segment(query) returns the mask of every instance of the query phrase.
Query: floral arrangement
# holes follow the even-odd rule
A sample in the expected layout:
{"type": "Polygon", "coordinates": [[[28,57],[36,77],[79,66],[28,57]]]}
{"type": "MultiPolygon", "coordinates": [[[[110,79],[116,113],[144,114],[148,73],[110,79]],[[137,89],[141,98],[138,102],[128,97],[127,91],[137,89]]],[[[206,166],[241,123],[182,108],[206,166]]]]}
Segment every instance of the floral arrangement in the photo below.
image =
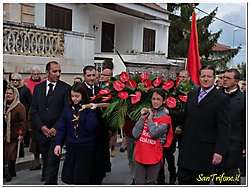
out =
{"type": "Polygon", "coordinates": [[[103,112],[103,118],[105,118],[109,126],[114,129],[123,125],[126,115],[129,114],[130,118],[137,121],[140,116],[140,112],[142,108],[147,108],[151,106],[151,96],[154,88],[163,88],[167,97],[165,102],[168,108],[179,110],[183,110],[184,104],[187,100],[187,93],[194,88],[189,82],[184,82],[178,78],[175,80],[171,79],[165,80],[160,76],[156,76],[147,72],[142,73],[130,74],[126,72],[122,72],[122,73],[111,78],[109,86],[105,89],[101,89],[97,96],[92,99],[99,98],[104,102],[109,102],[110,104],[103,112]]]}

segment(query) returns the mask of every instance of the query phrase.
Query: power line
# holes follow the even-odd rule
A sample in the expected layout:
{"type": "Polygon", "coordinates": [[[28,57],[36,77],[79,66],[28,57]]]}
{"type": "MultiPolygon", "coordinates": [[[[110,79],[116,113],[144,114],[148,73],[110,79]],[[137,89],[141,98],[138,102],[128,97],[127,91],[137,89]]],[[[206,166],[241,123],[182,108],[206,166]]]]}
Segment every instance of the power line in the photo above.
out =
{"type": "MultiPolygon", "coordinates": [[[[216,18],[216,19],[225,23],[236,27],[241,29],[246,30],[246,28],[239,26],[234,24],[221,19],[215,16],[214,18],[216,18]]],[[[208,15],[210,14],[196,7],[194,8],[196,9],[208,15]]]]}

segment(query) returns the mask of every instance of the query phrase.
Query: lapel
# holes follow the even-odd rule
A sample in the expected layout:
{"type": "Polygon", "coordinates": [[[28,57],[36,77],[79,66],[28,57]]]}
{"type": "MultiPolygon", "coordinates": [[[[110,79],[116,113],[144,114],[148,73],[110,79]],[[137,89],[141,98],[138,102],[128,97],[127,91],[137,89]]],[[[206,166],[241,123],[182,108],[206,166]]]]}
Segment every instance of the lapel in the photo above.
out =
{"type": "Polygon", "coordinates": [[[194,90],[193,93],[192,97],[190,99],[190,103],[193,104],[194,108],[198,103],[198,97],[200,89],[199,87],[198,89],[194,90]]]}
{"type": "Polygon", "coordinates": [[[49,98],[49,101],[47,102],[51,103],[53,100],[54,99],[55,99],[56,94],[60,88],[60,81],[58,80],[55,87],[54,88],[53,92],[52,93],[49,98]]]}
{"type": "Polygon", "coordinates": [[[45,81],[41,83],[41,91],[39,91],[41,95],[41,98],[40,98],[42,101],[41,100],[42,104],[46,104],[46,87],[47,81],[45,81]]]}

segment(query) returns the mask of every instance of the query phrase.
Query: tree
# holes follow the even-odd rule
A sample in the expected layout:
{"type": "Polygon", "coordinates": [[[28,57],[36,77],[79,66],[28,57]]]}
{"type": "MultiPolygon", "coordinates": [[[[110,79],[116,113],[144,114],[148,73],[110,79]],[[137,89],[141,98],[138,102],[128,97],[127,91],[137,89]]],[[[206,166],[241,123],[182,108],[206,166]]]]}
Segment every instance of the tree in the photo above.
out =
{"type": "MultiPolygon", "coordinates": [[[[191,16],[194,9],[192,4],[184,3],[168,3],[168,10],[174,13],[169,16],[171,23],[169,34],[169,49],[168,53],[170,58],[187,57],[189,41],[190,37],[191,25],[191,16]]],[[[208,32],[209,25],[213,22],[215,17],[218,10],[217,6],[210,14],[201,18],[197,20],[197,28],[198,34],[199,52],[200,56],[202,65],[210,64],[215,66],[219,70],[224,69],[227,63],[231,59],[239,52],[240,47],[226,51],[219,52],[211,50],[217,42],[222,33],[222,29],[215,33],[208,32]]],[[[196,3],[195,6],[199,6],[196,3]]]]}
{"type": "Polygon", "coordinates": [[[246,63],[244,62],[240,63],[242,64],[237,65],[237,67],[241,74],[241,80],[247,79],[246,78],[246,63]]]}

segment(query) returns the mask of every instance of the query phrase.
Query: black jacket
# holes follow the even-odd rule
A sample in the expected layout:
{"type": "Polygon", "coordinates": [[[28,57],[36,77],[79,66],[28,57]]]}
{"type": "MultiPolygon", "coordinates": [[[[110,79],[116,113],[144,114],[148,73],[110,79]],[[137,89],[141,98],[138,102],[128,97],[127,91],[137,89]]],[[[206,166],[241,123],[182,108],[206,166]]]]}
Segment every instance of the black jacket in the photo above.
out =
{"type": "Polygon", "coordinates": [[[170,115],[174,118],[180,118],[184,122],[183,127],[182,138],[180,146],[179,151],[178,165],[183,168],[195,171],[206,172],[212,172],[215,166],[212,164],[213,154],[216,153],[226,156],[225,155],[227,151],[229,142],[230,126],[230,122],[228,118],[229,108],[229,98],[223,94],[215,88],[210,91],[202,100],[199,104],[198,101],[200,88],[190,92],[189,91],[188,100],[185,107],[185,112],[178,112],[170,111],[170,115]]]}
{"type": "Polygon", "coordinates": [[[47,81],[45,81],[35,86],[31,106],[32,118],[34,122],[36,129],[42,134],[41,129],[43,125],[45,125],[49,128],[55,127],[56,122],[60,116],[65,104],[69,104],[70,98],[70,92],[71,86],[62,81],[58,81],[55,87],[50,99],[47,104],[46,99],[46,85],[47,81]]]}
{"type": "MultiPolygon", "coordinates": [[[[222,167],[229,168],[233,168],[233,169],[242,167],[241,166],[242,158],[242,150],[246,148],[246,98],[245,94],[240,91],[239,86],[238,88],[235,92],[230,94],[225,94],[229,97],[230,101],[230,111],[229,116],[231,123],[231,134],[229,142],[229,147],[228,152],[223,160],[221,164],[222,167]]],[[[225,93],[223,88],[221,92],[225,93]]]]}

